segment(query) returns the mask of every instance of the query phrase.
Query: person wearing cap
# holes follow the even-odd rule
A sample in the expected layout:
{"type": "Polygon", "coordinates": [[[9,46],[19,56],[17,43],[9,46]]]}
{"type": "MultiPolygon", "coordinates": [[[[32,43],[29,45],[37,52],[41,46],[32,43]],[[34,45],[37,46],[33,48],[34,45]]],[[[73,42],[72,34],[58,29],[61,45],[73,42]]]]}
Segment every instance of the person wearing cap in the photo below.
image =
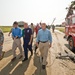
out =
{"type": "Polygon", "coordinates": [[[12,49],[13,55],[13,57],[11,61],[15,60],[16,58],[16,52],[15,51],[17,48],[18,47],[20,51],[20,55],[19,59],[22,58],[23,54],[22,56],[22,51],[21,42],[22,32],[20,28],[18,26],[18,22],[14,21],[16,22],[13,23],[14,27],[12,30],[13,43],[12,49]]]}
{"type": "Polygon", "coordinates": [[[0,29],[0,61],[3,57],[5,52],[1,50],[3,49],[4,35],[2,29],[0,29]]]}
{"type": "Polygon", "coordinates": [[[37,36],[36,43],[37,47],[39,47],[40,52],[42,60],[42,67],[44,70],[46,66],[46,62],[49,48],[52,46],[52,36],[50,31],[46,28],[46,24],[45,23],[41,23],[41,28],[43,28],[39,30],[37,36]],[[39,45],[38,43],[39,41],[39,45]]]}
{"type": "Polygon", "coordinates": [[[28,51],[29,49],[31,53],[31,57],[33,55],[32,46],[32,39],[33,37],[32,30],[33,29],[29,28],[28,23],[24,23],[24,28],[22,32],[23,40],[23,44],[24,52],[24,56],[25,56],[23,60],[21,61],[23,62],[27,60],[28,60],[28,51]]]}

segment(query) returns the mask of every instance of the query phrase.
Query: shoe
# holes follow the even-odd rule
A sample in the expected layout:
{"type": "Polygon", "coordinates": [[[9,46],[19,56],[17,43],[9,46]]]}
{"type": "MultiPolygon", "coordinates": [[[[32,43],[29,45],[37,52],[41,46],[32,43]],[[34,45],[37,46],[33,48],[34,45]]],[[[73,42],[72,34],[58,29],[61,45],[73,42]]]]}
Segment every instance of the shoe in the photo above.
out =
{"type": "Polygon", "coordinates": [[[5,52],[3,50],[2,55],[2,59],[4,56],[5,52]]]}
{"type": "Polygon", "coordinates": [[[21,61],[23,62],[29,59],[27,58],[25,58],[21,61]]]}
{"type": "Polygon", "coordinates": [[[38,47],[36,45],[35,47],[35,54],[36,52],[36,51],[38,47]]]}
{"type": "Polygon", "coordinates": [[[45,69],[47,67],[44,65],[42,65],[42,69],[45,69]]]}
{"type": "Polygon", "coordinates": [[[31,51],[31,57],[33,55],[33,51],[31,51]]]}
{"type": "Polygon", "coordinates": [[[0,60],[2,60],[4,56],[5,52],[2,52],[2,55],[0,55],[0,60]]]}
{"type": "Polygon", "coordinates": [[[19,59],[20,59],[24,56],[20,55],[19,59]]]}
{"type": "Polygon", "coordinates": [[[14,57],[10,60],[13,61],[17,58],[15,57],[14,57]]]}
{"type": "Polygon", "coordinates": [[[2,56],[0,54],[0,60],[2,60],[2,56]]]}
{"type": "Polygon", "coordinates": [[[43,56],[42,58],[42,63],[43,61],[43,56]]]}

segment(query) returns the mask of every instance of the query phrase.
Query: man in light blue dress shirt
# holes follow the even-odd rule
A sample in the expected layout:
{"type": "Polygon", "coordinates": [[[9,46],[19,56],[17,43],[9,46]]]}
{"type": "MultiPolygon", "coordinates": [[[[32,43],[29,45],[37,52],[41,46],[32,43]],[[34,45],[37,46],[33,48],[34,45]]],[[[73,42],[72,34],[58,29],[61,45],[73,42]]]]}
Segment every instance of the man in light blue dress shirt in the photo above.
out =
{"type": "Polygon", "coordinates": [[[50,30],[49,31],[46,27],[46,24],[45,23],[41,23],[42,30],[41,28],[38,32],[37,38],[36,41],[37,48],[38,46],[41,54],[42,60],[42,68],[45,69],[46,65],[47,56],[48,54],[48,50],[52,45],[52,36],[50,30]],[[39,45],[38,43],[39,41],[39,45]]]}
{"type": "Polygon", "coordinates": [[[12,30],[13,43],[12,49],[13,53],[13,57],[11,61],[15,60],[16,58],[16,52],[15,51],[17,48],[18,47],[20,51],[20,55],[19,59],[23,56],[22,53],[21,41],[22,33],[21,29],[18,27],[18,22],[15,22],[13,23],[14,27],[12,30]]]}

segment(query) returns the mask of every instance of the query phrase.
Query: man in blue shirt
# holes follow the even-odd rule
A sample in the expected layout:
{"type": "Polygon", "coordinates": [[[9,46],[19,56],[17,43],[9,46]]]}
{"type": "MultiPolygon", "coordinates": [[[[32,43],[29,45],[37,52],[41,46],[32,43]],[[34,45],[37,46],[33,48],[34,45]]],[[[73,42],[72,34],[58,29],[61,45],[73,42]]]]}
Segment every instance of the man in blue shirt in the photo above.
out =
{"type": "Polygon", "coordinates": [[[14,27],[12,30],[13,43],[12,49],[13,53],[13,57],[11,61],[15,60],[16,59],[16,55],[15,51],[17,47],[18,47],[20,51],[20,55],[19,59],[23,56],[22,53],[21,41],[22,33],[21,29],[18,27],[18,22],[14,21],[16,22],[13,23],[14,27]]]}
{"type": "Polygon", "coordinates": [[[36,42],[37,48],[38,46],[41,54],[42,60],[42,67],[44,70],[46,66],[46,62],[48,53],[48,49],[51,47],[52,43],[52,39],[51,32],[46,28],[46,24],[45,23],[41,23],[41,25],[42,29],[39,30],[37,36],[36,42]],[[38,43],[39,41],[39,45],[38,43]]]}
{"type": "Polygon", "coordinates": [[[22,33],[23,38],[23,42],[24,52],[25,58],[21,61],[23,62],[27,60],[28,60],[28,49],[29,49],[31,53],[31,57],[33,55],[32,46],[32,41],[33,37],[32,30],[33,29],[29,28],[27,23],[25,23],[24,26],[24,28],[22,32],[23,34],[22,33]]]}

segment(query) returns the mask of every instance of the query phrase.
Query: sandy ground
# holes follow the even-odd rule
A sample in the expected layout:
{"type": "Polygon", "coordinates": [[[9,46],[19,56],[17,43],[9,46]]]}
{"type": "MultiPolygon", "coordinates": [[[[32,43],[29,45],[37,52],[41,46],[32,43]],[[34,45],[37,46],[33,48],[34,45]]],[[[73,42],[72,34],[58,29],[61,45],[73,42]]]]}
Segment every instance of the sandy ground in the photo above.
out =
{"type": "MultiPolygon", "coordinates": [[[[11,62],[12,56],[12,49],[11,51],[12,47],[12,42],[13,42],[11,37],[8,37],[7,32],[5,35],[4,48],[2,49],[6,52],[4,57],[0,62],[0,75],[75,75],[75,63],[68,58],[60,59],[56,59],[56,58],[58,55],[58,53],[63,53],[64,55],[65,51],[64,50],[68,51],[68,52],[73,55],[75,54],[71,52],[68,48],[68,42],[63,38],[64,34],[56,30],[55,33],[52,33],[53,39],[53,43],[51,48],[49,49],[46,68],[44,71],[41,67],[41,62],[39,54],[39,50],[38,49],[36,55],[35,52],[31,58],[30,55],[30,51],[29,54],[29,60],[28,60],[23,63],[22,64],[22,59],[20,59],[18,58],[19,56],[19,52],[18,48],[17,51],[16,49],[17,59],[13,62],[11,62]]],[[[34,41],[35,43],[35,38],[34,41]]],[[[34,45],[33,48],[34,50],[34,45]]]]}

